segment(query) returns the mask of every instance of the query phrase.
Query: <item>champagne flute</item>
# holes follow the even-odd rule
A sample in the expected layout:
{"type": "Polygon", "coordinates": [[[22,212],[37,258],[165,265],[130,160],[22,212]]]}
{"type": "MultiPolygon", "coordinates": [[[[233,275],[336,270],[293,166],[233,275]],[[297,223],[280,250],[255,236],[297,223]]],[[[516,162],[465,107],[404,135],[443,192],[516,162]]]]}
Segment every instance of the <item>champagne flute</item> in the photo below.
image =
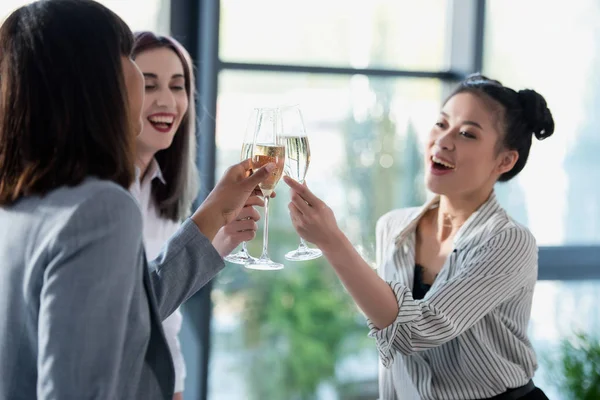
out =
{"type": "MultiPolygon", "coordinates": [[[[241,161],[245,160],[252,157],[252,150],[254,139],[255,129],[258,119],[260,109],[253,109],[246,126],[246,131],[242,145],[241,156],[241,161]]],[[[225,257],[224,260],[236,264],[245,264],[254,259],[249,253],[247,249],[247,243],[243,241],[241,250],[234,254],[231,254],[225,257]]]]}
{"type": "MultiPolygon", "coordinates": [[[[301,110],[298,106],[281,107],[282,134],[286,142],[285,173],[291,178],[303,184],[310,162],[310,147],[301,110]]],[[[303,238],[300,238],[300,243],[297,249],[286,254],[285,258],[292,261],[304,261],[318,258],[322,256],[322,251],[318,249],[309,248],[303,238]]]]}
{"type": "Polygon", "coordinates": [[[276,167],[271,176],[258,185],[264,197],[264,212],[263,249],[262,254],[259,258],[252,260],[245,264],[245,268],[260,270],[278,270],[284,268],[283,264],[272,261],[268,254],[268,217],[270,197],[281,177],[283,173],[285,158],[285,142],[280,134],[281,130],[281,126],[280,113],[278,108],[265,108],[259,110],[252,149],[252,156],[253,168],[257,169],[269,163],[274,163],[276,167]]]}

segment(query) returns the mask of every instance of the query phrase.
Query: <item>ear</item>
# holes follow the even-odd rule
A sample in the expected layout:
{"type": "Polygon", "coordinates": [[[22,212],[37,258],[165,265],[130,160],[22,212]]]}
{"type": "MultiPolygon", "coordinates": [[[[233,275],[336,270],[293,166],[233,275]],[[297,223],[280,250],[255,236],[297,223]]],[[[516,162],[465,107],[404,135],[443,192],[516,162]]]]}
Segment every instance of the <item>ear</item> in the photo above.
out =
{"type": "Polygon", "coordinates": [[[499,163],[496,168],[496,172],[500,175],[511,170],[513,168],[519,157],[519,153],[515,150],[507,150],[500,153],[498,157],[499,163]]]}

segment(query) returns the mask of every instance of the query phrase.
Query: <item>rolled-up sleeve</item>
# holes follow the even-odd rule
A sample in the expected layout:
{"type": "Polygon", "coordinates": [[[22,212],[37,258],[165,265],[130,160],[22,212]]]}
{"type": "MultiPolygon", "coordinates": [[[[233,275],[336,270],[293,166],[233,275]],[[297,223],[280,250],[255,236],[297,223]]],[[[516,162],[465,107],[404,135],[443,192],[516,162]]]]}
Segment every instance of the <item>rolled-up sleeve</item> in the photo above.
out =
{"type": "Polygon", "coordinates": [[[452,279],[435,285],[423,300],[414,300],[408,287],[396,282],[389,282],[398,302],[399,312],[393,323],[382,329],[377,329],[369,320],[370,336],[375,338],[382,363],[386,368],[391,365],[397,353],[408,354],[439,346],[453,339],[471,327],[500,304],[512,296],[526,285],[537,280],[537,248],[534,237],[527,230],[520,228],[508,228],[493,237],[483,244],[471,250],[460,265],[455,266],[460,270],[452,279]]]}

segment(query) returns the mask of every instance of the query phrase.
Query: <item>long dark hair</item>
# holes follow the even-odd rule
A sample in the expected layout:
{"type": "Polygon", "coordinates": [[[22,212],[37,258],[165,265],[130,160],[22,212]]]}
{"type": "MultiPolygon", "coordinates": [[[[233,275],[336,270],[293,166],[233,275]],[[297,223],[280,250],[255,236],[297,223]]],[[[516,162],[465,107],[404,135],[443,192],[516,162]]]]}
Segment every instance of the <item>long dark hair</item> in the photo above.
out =
{"type": "Polygon", "coordinates": [[[188,108],[169,147],[156,153],[155,157],[161,169],[166,185],[157,179],[152,182],[152,197],[157,206],[161,216],[176,221],[180,221],[189,215],[192,203],[197,196],[199,184],[198,179],[198,173],[195,161],[196,153],[196,112],[194,104],[195,96],[195,89],[193,65],[189,54],[179,42],[170,37],[160,36],[150,32],[136,32],[133,53],[134,58],[142,52],[158,48],[167,48],[173,51],[179,58],[183,66],[186,93],[188,97],[188,108]]]}
{"type": "Polygon", "coordinates": [[[127,93],[123,74],[122,57],[130,55],[134,38],[126,24],[115,14],[93,0],[50,0],[36,2],[18,9],[7,18],[0,29],[0,205],[9,205],[23,196],[44,194],[60,186],[80,184],[88,175],[109,180],[128,189],[134,177],[134,136],[128,112],[127,93]]]}
{"type": "Polygon", "coordinates": [[[490,99],[500,106],[499,110],[500,118],[504,135],[500,144],[499,149],[517,150],[519,158],[511,170],[501,175],[498,180],[505,182],[515,177],[526,165],[534,135],[540,141],[552,135],[554,131],[554,121],[551,113],[543,96],[531,89],[526,89],[517,91],[502,85],[499,81],[490,79],[480,74],[474,74],[461,82],[448,99],[459,93],[467,92],[490,99]]]}

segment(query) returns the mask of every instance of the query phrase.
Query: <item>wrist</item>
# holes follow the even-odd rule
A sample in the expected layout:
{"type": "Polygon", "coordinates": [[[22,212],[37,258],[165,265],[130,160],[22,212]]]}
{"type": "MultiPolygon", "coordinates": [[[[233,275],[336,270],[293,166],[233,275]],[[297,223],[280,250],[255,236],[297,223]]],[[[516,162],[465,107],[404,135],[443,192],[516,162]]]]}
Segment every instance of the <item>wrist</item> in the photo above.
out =
{"type": "Polygon", "coordinates": [[[226,223],[225,219],[221,213],[215,212],[206,207],[202,205],[195,211],[191,218],[201,232],[206,237],[212,242],[219,231],[226,223]]]}
{"type": "Polygon", "coordinates": [[[345,246],[349,245],[351,246],[350,242],[340,229],[338,229],[334,232],[328,236],[328,240],[317,246],[322,250],[324,255],[327,256],[335,252],[337,252],[344,248],[345,246]]]}

